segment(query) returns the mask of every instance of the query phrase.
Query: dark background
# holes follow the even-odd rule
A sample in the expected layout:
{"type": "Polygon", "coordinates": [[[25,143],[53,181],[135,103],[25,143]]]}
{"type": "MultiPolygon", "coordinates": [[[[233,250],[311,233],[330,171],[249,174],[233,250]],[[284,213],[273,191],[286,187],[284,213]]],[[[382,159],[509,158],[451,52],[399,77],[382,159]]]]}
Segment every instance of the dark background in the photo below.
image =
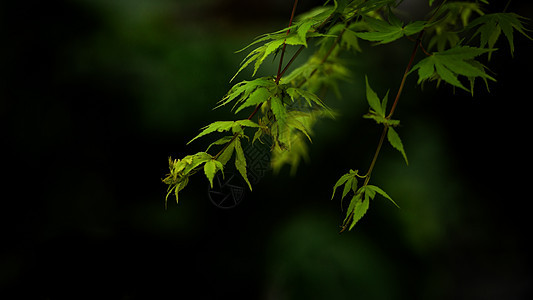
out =
{"type": "MultiPolygon", "coordinates": [[[[411,165],[406,167],[400,154],[388,147],[383,148],[371,181],[388,192],[402,208],[398,209],[379,196],[353,231],[338,235],[343,216],[338,199],[329,201],[335,181],[350,168],[367,170],[381,129],[360,117],[368,110],[363,97],[365,73],[378,94],[395,93],[412,46],[408,40],[377,48],[365,45],[363,54],[348,57],[354,79],[342,85],[343,98],[327,97],[328,104],[341,113],[336,120],[325,120],[317,127],[310,152],[310,161],[303,164],[293,178],[285,168],[279,175],[267,174],[234,210],[221,210],[209,203],[206,179],[197,174],[182,193],[178,206],[172,201],[164,211],[165,186],[160,181],[167,171],[167,156],[180,157],[204,150],[209,139],[185,146],[201,127],[213,121],[236,119],[227,108],[211,110],[231,86],[229,82],[245,53],[233,54],[257,36],[286,26],[293,1],[169,1],[3,1],[0,12],[2,24],[0,111],[2,130],[3,165],[1,222],[0,281],[1,293],[18,299],[32,294],[35,299],[79,298],[154,299],[159,298],[244,297],[250,299],[529,299],[533,295],[530,247],[530,95],[533,42],[516,35],[514,59],[504,39],[488,65],[498,82],[490,84],[490,94],[479,81],[475,96],[443,86],[437,91],[432,84],[416,87],[416,76],[409,77],[396,116],[402,120],[401,135],[411,165]]],[[[526,1],[513,1],[509,10],[532,18],[532,5],[526,1]]],[[[319,5],[321,1],[300,1],[297,12],[319,5]]],[[[274,74],[277,63],[262,67],[260,76],[274,74]]],[[[251,74],[247,69],[237,79],[248,79],[251,74]]],[[[497,3],[492,9],[501,10],[505,3],[497,3]]]]}

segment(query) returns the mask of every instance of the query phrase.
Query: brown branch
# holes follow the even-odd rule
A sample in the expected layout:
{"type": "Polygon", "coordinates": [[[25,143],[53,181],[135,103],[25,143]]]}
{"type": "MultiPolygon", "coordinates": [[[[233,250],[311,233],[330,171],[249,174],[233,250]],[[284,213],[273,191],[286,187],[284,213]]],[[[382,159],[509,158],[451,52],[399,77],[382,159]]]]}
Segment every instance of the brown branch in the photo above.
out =
{"type": "Polygon", "coordinates": [[[302,52],[305,47],[305,46],[302,45],[292,57],[285,67],[283,69],[278,75],[276,78],[276,84],[278,84],[281,78],[285,73],[288,69],[289,67],[294,61],[298,55],[302,52]]]}
{"type": "MultiPolygon", "coordinates": [[[[426,30],[422,30],[419,34],[417,38],[408,64],[405,70],[401,83],[393,104],[389,113],[386,118],[387,119],[391,118],[396,108],[398,102],[405,83],[405,81],[411,69],[417,51],[421,46],[421,40],[426,30]]],[[[444,0],[429,19],[428,19],[427,23],[430,23],[437,14],[442,7],[446,2],[446,0],[444,0]]],[[[432,54],[427,53],[424,48],[424,52],[428,55],[432,54]]]]}
{"type": "MultiPolygon", "coordinates": [[[[278,84],[280,79],[281,79],[282,73],[283,73],[281,67],[282,69],[283,60],[286,48],[286,45],[285,40],[283,43],[282,50],[279,63],[278,70],[275,82],[278,84]]],[[[289,35],[290,31],[290,27],[291,27],[298,1],[299,0],[295,0],[292,11],[287,32],[286,35],[289,35]]]]}
{"type": "Polygon", "coordinates": [[[404,72],[399,88],[392,106],[390,111],[386,118],[386,119],[390,119],[392,116],[395,110],[402,92],[405,84],[406,79],[410,71],[416,55],[418,48],[419,48],[421,39],[425,31],[421,31],[416,40],[410,59],[408,64],[404,72]]]}
{"type": "MultiPolygon", "coordinates": [[[[418,35],[409,61],[401,81],[400,86],[397,93],[393,104],[389,113],[386,118],[389,121],[396,109],[396,108],[405,84],[406,79],[411,69],[418,49],[421,48],[421,40],[425,32],[423,29],[418,35]]],[[[389,127],[386,123],[383,130],[377,148],[370,166],[365,176],[365,181],[364,185],[366,185],[370,179],[371,174],[375,165],[376,161],[380,151],[389,127]]],[[[441,7],[445,4],[447,0],[444,0],[428,20],[428,24],[436,16],[441,7]]]]}

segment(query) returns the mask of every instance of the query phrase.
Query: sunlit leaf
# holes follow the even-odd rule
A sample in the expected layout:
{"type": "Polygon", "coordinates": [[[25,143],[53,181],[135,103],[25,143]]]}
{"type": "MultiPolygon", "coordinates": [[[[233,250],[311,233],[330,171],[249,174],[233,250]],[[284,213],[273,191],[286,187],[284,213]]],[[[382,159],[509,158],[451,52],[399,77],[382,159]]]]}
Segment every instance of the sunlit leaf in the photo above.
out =
{"type": "Polygon", "coordinates": [[[235,126],[244,127],[260,127],[259,125],[250,120],[244,119],[246,120],[232,121],[218,121],[214,122],[209,125],[205,126],[199,134],[187,143],[188,144],[197,139],[208,134],[215,132],[221,132],[233,130],[235,133],[235,126]]]}
{"type": "Polygon", "coordinates": [[[207,162],[206,162],[204,166],[204,172],[206,176],[210,183],[211,188],[213,188],[213,179],[215,174],[217,170],[217,166],[216,165],[215,160],[211,160],[207,162]]]}
{"type": "Polygon", "coordinates": [[[248,185],[250,190],[252,190],[252,187],[248,179],[247,174],[246,161],[243,149],[239,138],[237,138],[234,143],[235,145],[235,165],[237,169],[248,185]]]}

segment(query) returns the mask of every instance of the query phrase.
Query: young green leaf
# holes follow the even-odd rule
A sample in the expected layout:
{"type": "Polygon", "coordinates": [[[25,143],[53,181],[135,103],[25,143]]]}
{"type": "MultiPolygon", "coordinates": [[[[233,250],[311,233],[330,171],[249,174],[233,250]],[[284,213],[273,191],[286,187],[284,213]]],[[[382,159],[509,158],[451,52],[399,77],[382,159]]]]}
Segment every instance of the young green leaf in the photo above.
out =
{"type": "Polygon", "coordinates": [[[381,20],[369,17],[364,17],[364,19],[367,24],[373,31],[365,32],[360,32],[356,33],[357,37],[366,40],[376,42],[383,44],[389,43],[405,36],[409,36],[417,33],[421,31],[425,28],[426,24],[422,21],[418,21],[405,25],[391,14],[390,15],[389,21],[393,21],[391,23],[381,20]]]}
{"type": "Polygon", "coordinates": [[[235,147],[235,142],[237,138],[233,139],[233,137],[232,136],[233,141],[229,144],[228,145],[218,157],[217,160],[221,162],[224,166],[230,160],[233,155],[235,147]]]}
{"type": "Polygon", "coordinates": [[[263,87],[259,87],[244,100],[240,103],[238,108],[235,110],[235,114],[239,112],[243,109],[252,106],[256,106],[265,102],[269,99],[271,93],[268,89],[263,87]]]}
{"type": "Polygon", "coordinates": [[[176,201],[177,204],[179,201],[178,193],[186,187],[189,181],[189,177],[187,176],[188,177],[184,177],[184,179],[176,185],[175,189],[174,189],[176,201]]]}
{"type": "Polygon", "coordinates": [[[493,49],[485,49],[467,46],[458,46],[442,52],[436,52],[432,55],[422,60],[413,67],[411,72],[418,70],[419,79],[418,81],[419,85],[423,81],[431,79],[436,75],[441,79],[452,85],[468,91],[459,80],[457,77],[461,75],[471,78],[481,77],[485,80],[488,79],[495,81],[495,79],[487,74],[484,69],[479,67],[479,63],[472,63],[474,58],[485,53],[493,51],[493,49]]]}
{"type": "Polygon", "coordinates": [[[236,138],[234,142],[236,155],[235,156],[235,165],[237,169],[248,185],[250,189],[252,191],[252,187],[248,179],[247,174],[246,161],[243,149],[242,148],[241,143],[239,138],[236,138]]]}
{"type": "Polygon", "coordinates": [[[188,144],[197,139],[208,134],[215,132],[222,132],[231,130],[235,133],[236,131],[241,133],[242,129],[238,130],[242,127],[261,127],[253,121],[246,119],[243,120],[233,121],[218,121],[214,122],[207,126],[203,127],[201,132],[195,137],[186,144],[188,144]]]}
{"type": "Polygon", "coordinates": [[[284,127],[287,114],[287,110],[283,103],[281,98],[277,95],[275,95],[270,98],[271,102],[271,110],[275,117],[277,122],[278,122],[279,130],[282,130],[284,127]]]}
{"type": "Polygon", "coordinates": [[[183,171],[181,171],[183,175],[187,175],[192,171],[198,167],[200,165],[212,159],[212,156],[205,152],[200,152],[198,153],[193,155],[189,155],[182,159],[180,163],[180,164],[184,164],[182,169],[182,165],[178,165],[177,167],[182,170],[183,171]]]}
{"type": "Polygon", "coordinates": [[[297,35],[300,41],[304,43],[303,44],[306,48],[307,46],[307,35],[312,26],[316,24],[316,20],[310,19],[308,19],[298,24],[297,33],[297,35]]]}
{"type": "Polygon", "coordinates": [[[190,144],[193,141],[205,135],[215,132],[220,132],[227,131],[231,130],[235,122],[233,121],[216,121],[202,128],[202,131],[195,137],[186,144],[190,144]]]}
{"type": "Polygon", "coordinates": [[[204,168],[204,172],[206,176],[210,183],[211,188],[213,188],[213,179],[217,171],[219,170],[223,171],[223,165],[220,161],[212,159],[205,163],[204,168]]]}
{"type": "Polygon", "coordinates": [[[350,178],[352,178],[352,175],[350,174],[344,174],[335,184],[333,188],[333,192],[331,197],[331,201],[333,199],[337,188],[341,186],[350,178]]]}
{"type": "Polygon", "coordinates": [[[387,134],[387,138],[390,144],[401,153],[404,158],[407,165],[408,165],[408,160],[401,140],[397,132],[391,127],[389,127],[388,130],[387,134]]]}
{"type": "Polygon", "coordinates": [[[343,227],[345,227],[347,226],[347,222],[350,221],[350,217],[352,214],[356,204],[362,200],[363,193],[362,193],[358,191],[352,198],[349,204],[349,206],[346,212],[346,215],[344,220],[343,221],[343,227]]]}
{"type": "Polygon", "coordinates": [[[343,185],[344,185],[343,192],[341,199],[343,199],[351,189],[354,193],[355,193],[357,189],[357,179],[358,171],[356,170],[350,170],[350,172],[341,176],[337,182],[335,184],[333,188],[333,193],[331,199],[333,199],[337,188],[343,185]]]}
{"type": "Polygon", "coordinates": [[[366,95],[367,101],[370,106],[378,116],[382,116],[383,117],[385,116],[385,112],[383,111],[381,103],[376,93],[373,91],[368,82],[368,78],[369,77],[365,76],[366,86],[366,95]]]}
{"type": "Polygon", "coordinates": [[[248,119],[244,119],[242,120],[238,120],[234,122],[242,127],[247,127],[256,128],[261,127],[260,125],[248,119]]]}
{"type": "Polygon", "coordinates": [[[395,206],[399,208],[399,207],[393,199],[384,191],[380,188],[376,186],[372,185],[367,185],[366,187],[367,191],[372,191],[373,193],[374,194],[370,197],[373,199],[376,192],[380,194],[382,196],[391,201],[395,206]]]}
{"type": "Polygon", "coordinates": [[[167,204],[169,195],[170,195],[173,191],[176,199],[176,203],[179,203],[179,192],[184,189],[187,186],[189,179],[188,175],[184,177],[180,178],[179,182],[177,182],[169,186],[167,190],[167,194],[165,198],[165,209],[167,208],[167,204]]]}
{"type": "Polygon", "coordinates": [[[207,162],[206,162],[204,166],[204,172],[206,176],[210,183],[211,188],[213,188],[213,179],[215,174],[217,170],[217,167],[215,163],[215,160],[211,160],[207,162]]]}
{"type": "Polygon", "coordinates": [[[366,213],[369,207],[370,200],[365,197],[364,202],[361,197],[354,196],[353,200],[351,201],[355,202],[353,210],[352,222],[349,228],[349,230],[353,230],[352,229],[355,225],[366,213]]]}
{"type": "Polygon", "coordinates": [[[206,150],[206,152],[209,151],[210,148],[215,145],[224,145],[230,142],[233,138],[233,136],[229,135],[231,136],[225,136],[210,144],[206,150]]]}
{"type": "Polygon", "coordinates": [[[269,34],[255,41],[243,49],[243,50],[254,44],[265,42],[264,44],[251,51],[244,59],[241,64],[241,66],[237,72],[232,78],[230,82],[245,68],[253,62],[255,62],[252,76],[254,76],[265,59],[270,55],[277,52],[284,44],[291,45],[301,45],[307,47],[307,38],[324,37],[325,35],[310,30],[311,26],[317,23],[316,19],[315,21],[307,21],[301,22],[292,26],[288,34],[286,33],[288,28],[284,29],[272,34],[269,34]]]}
{"type": "MultiPolygon", "coordinates": [[[[215,108],[221,107],[235,100],[237,102],[235,105],[246,102],[248,99],[256,89],[263,88],[270,89],[276,86],[276,85],[273,79],[268,77],[263,77],[250,81],[243,81],[238,83],[234,85],[226,95],[220,100],[215,108]]],[[[253,97],[261,96],[259,94],[253,97]]]]}
{"type": "Polygon", "coordinates": [[[353,176],[347,180],[344,186],[343,192],[342,195],[341,200],[351,191],[353,190],[355,192],[357,188],[357,184],[358,182],[356,177],[354,176],[353,176]]]}

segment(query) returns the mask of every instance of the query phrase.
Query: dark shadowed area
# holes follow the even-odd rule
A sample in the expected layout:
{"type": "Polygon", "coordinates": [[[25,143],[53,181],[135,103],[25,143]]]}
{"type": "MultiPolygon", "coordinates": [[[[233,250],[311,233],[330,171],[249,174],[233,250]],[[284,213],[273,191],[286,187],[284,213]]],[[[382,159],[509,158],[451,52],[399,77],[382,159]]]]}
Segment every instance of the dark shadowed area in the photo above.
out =
{"type": "MultiPolygon", "coordinates": [[[[531,299],[533,295],[533,273],[531,269],[529,169],[531,165],[529,111],[533,42],[517,34],[512,58],[506,40],[500,40],[488,66],[497,82],[490,82],[490,94],[480,81],[473,96],[448,86],[416,85],[416,76],[409,76],[395,116],[403,121],[399,130],[410,162],[407,167],[399,153],[387,145],[380,155],[372,179],[399,203],[400,210],[383,198],[375,197],[368,212],[352,231],[338,234],[344,216],[338,198],[330,201],[333,184],[350,169],[367,169],[382,129],[361,116],[367,112],[364,79],[367,74],[377,94],[396,93],[413,45],[406,39],[380,48],[365,44],[362,53],[347,57],[354,79],[341,85],[342,100],[328,94],[324,100],[340,115],[317,124],[308,159],[292,177],[288,166],[277,175],[266,171],[233,209],[221,209],[212,204],[206,178],[200,174],[194,175],[177,203],[170,200],[165,211],[166,186],[161,182],[167,171],[169,156],[177,158],[205,150],[210,138],[186,145],[202,127],[214,121],[237,119],[228,108],[212,109],[232,86],[229,82],[246,53],[235,53],[261,34],[286,27],[293,1],[195,0],[65,0],[61,1],[4,1],[0,6],[1,59],[0,116],[2,127],[2,188],[0,268],[0,294],[33,299],[86,298],[135,299],[184,298],[207,299],[230,298],[259,299],[531,299]]],[[[532,19],[533,7],[529,1],[512,1],[508,10],[532,19]]],[[[428,1],[405,1],[403,11],[424,15],[428,1]]],[[[277,59],[260,68],[259,76],[276,74],[277,59]]],[[[322,4],[318,1],[300,1],[297,13],[322,4]]],[[[502,10],[507,1],[492,1],[494,11],[502,10]]],[[[251,71],[246,69],[236,80],[250,79],[251,71]]],[[[304,62],[307,52],[295,62],[304,62]]]]}

